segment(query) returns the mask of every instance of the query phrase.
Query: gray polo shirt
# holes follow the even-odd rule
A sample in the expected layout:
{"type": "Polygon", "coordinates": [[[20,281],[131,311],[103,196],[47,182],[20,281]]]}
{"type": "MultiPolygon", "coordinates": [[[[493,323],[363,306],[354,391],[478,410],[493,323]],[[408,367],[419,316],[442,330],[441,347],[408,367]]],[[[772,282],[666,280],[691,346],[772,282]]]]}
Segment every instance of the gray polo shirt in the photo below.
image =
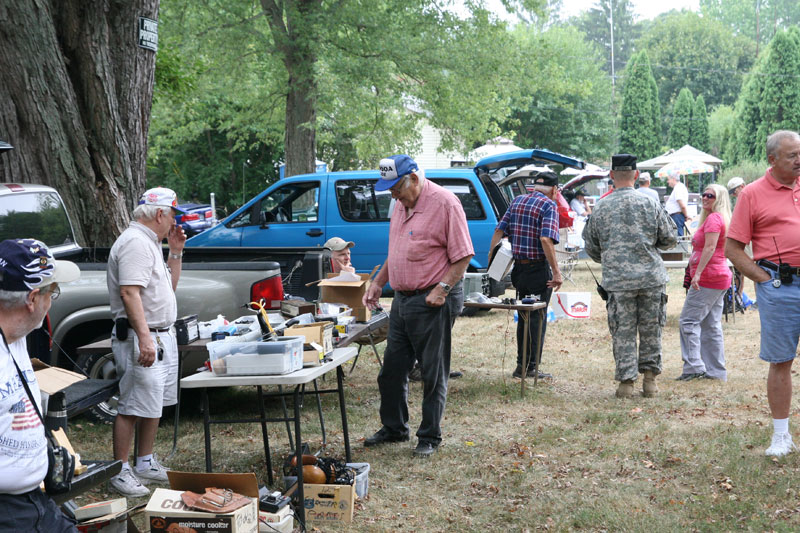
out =
{"type": "Polygon", "coordinates": [[[164,260],[160,243],[154,231],[133,220],[129,226],[120,236],[113,245],[109,256],[107,272],[107,283],[109,292],[111,312],[115,320],[127,316],[120,294],[120,285],[134,285],[143,288],[140,292],[146,321],[150,328],[163,328],[171,326],[177,318],[177,306],[175,294],[172,288],[171,274],[164,260]]]}

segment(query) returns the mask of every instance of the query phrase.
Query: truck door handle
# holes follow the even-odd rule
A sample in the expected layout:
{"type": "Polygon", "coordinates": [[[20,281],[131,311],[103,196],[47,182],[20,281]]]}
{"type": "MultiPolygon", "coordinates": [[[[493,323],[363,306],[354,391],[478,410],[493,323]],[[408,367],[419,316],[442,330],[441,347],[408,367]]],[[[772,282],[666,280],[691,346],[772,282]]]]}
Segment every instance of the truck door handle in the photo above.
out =
{"type": "Polygon", "coordinates": [[[315,228],[306,232],[307,236],[315,237],[319,236],[323,234],[323,230],[316,228],[315,228]]]}

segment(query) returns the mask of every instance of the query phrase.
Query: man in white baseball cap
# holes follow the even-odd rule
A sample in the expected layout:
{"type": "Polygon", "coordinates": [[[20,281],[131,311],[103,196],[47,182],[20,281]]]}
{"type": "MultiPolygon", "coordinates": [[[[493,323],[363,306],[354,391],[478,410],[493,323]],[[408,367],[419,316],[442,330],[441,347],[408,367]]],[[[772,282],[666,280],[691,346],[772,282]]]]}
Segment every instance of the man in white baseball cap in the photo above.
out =
{"type": "Polygon", "coordinates": [[[342,271],[355,273],[355,269],[351,263],[351,258],[350,249],[356,244],[352,241],[346,241],[339,237],[332,237],[322,246],[331,251],[331,260],[332,272],[337,273],[342,271]]]}

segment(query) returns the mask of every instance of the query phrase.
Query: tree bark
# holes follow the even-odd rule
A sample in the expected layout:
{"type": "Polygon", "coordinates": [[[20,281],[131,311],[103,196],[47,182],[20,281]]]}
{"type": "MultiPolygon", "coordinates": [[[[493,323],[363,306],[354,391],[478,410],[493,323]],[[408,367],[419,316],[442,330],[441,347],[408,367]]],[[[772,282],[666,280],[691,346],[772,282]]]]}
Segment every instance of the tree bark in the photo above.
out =
{"type": "Polygon", "coordinates": [[[288,91],[286,99],[285,126],[285,176],[316,172],[316,110],[317,88],[315,69],[317,58],[314,47],[318,38],[316,29],[321,5],[321,0],[285,0],[280,6],[273,0],[261,0],[261,4],[267,15],[274,42],[282,57],[283,62],[288,74],[288,91]]]}
{"type": "Polygon", "coordinates": [[[138,47],[138,16],[157,19],[159,0],[137,0],[131,3],[120,0],[31,0],[27,2],[0,5],[0,71],[4,73],[0,82],[0,138],[16,147],[0,159],[0,176],[5,182],[40,183],[56,188],[66,203],[81,243],[88,246],[109,245],[129,223],[131,211],[145,187],[145,168],[156,53],[138,47]]]}

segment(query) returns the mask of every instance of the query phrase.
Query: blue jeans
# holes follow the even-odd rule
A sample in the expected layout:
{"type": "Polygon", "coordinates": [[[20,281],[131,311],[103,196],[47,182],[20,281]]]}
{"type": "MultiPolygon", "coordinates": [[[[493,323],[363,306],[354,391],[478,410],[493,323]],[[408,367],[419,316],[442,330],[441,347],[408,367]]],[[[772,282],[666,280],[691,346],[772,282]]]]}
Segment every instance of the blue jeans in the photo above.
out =
{"type": "Polygon", "coordinates": [[[793,360],[796,356],[798,341],[800,337],[800,279],[794,275],[791,285],[782,284],[778,287],[773,286],[773,280],[778,278],[778,273],[771,270],[765,270],[773,279],[756,284],[756,292],[761,329],[760,358],[768,363],[781,363],[793,360]]]}
{"type": "Polygon", "coordinates": [[[17,495],[5,494],[0,494],[0,531],[9,531],[47,533],[78,532],[74,521],[66,517],[52,499],[37,488],[29,492],[17,495]]]}
{"type": "Polygon", "coordinates": [[[675,223],[677,227],[677,236],[684,236],[685,216],[680,212],[672,214],[669,215],[675,223]]]}

